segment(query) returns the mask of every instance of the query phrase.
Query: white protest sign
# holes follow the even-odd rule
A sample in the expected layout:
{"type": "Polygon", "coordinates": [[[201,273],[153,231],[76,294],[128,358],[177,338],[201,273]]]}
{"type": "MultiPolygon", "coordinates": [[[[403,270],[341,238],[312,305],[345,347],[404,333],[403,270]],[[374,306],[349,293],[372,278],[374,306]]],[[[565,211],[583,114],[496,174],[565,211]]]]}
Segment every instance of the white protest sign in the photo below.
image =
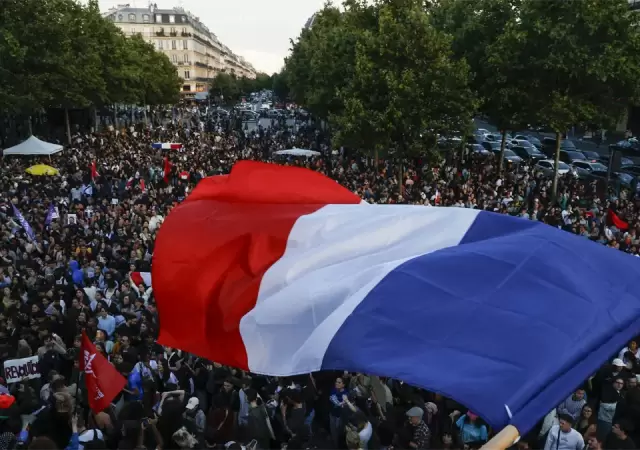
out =
{"type": "Polygon", "coordinates": [[[23,358],[4,361],[4,376],[7,383],[13,383],[18,382],[25,378],[28,379],[40,378],[40,373],[38,367],[38,356],[23,358]]]}

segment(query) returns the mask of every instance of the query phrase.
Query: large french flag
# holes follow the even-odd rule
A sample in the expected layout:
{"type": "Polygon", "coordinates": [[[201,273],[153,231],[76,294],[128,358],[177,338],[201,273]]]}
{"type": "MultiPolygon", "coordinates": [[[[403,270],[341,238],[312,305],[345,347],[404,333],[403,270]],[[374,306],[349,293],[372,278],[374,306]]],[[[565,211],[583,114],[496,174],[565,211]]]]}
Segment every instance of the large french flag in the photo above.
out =
{"type": "Polygon", "coordinates": [[[152,148],[157,149],[174,150],[178,150],[182,149],[183,145],[180,143],[152,143],[152,148]]]}
{"type": "Polygon", "coordinates": [[[309,170],[247,161],[236,164],[230,175],[203,179],[183,204],[173,210],[161,227],[154,256],[153,277],[161,324],[159,342],[222,363],[258,373],[284,376],[326,369],[341,369],[393,377],[461,401],[496,427],[511,423],[524,433],[640,330],[639,260],[628,255],[540,223],[480,210],[415,206],[362,205],[360,198],[330,179],[309,170]]]}

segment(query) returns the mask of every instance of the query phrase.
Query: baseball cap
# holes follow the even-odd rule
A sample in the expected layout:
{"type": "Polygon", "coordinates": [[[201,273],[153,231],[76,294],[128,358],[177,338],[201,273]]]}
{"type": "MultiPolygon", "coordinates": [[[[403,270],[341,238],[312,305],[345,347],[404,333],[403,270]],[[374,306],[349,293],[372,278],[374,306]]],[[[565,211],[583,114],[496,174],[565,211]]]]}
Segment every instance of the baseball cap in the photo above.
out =
{"type": "Polygon", "coordinates": [[[199,405],[199,399],[196,397],[191,397],[188,401],[186,407],[187,409],[192,410],[198,407],[199,405]]]}
{"type": "Polygon", "coordinates": [[[409,409],[406,414],[409,417],[417,417],[422,418],[424,413],[422,409],[418,407],[413,407],[409,409]]]}

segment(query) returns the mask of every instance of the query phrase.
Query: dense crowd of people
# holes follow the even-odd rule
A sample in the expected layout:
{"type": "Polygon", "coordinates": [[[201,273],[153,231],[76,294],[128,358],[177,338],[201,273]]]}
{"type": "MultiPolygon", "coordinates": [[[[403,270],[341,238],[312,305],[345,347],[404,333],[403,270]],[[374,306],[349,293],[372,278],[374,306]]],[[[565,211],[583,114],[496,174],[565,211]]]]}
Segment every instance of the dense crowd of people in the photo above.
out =
{"type": "MultiPolygon", "coordinates": [[[[402,161],[403,171],[399,178],[398,162],[331,147],[330,136],[308,122],[301,123],[272,119],[270,125],[250,131],[233,116],[192,115],[187,119],[149,128],[138,124],[118,131],[73,136],[74,146],[47,161],[5,156],[0,172],[0,289],[0,355],[4,361],[37,356],[39,377],[0,382],[0,450],[17,448],[120,449],[254,448],[453,449],[479,448],[495,432],[478,415],[452,400],[395,380],[355,373],[322,372],[289,378],[258,376],[159,345],[155,340],[159,324],[152,287],[133,275],[151,271],[155,237],[165,217],[185,198],[203,177],[227,173],[239,159],[253,159],[307,167],[330,176],[371,203],[478,208],[540,221],[631,254],[640,253],[640,210],[634,192],[612,190],[568,176],[560,179],[557,202],[550,199],[551,180],[526,165],[498,172],[495,156],[454,151],[443,153],[438,161],[418,157],[402,161]],[[128,382],[109,409],[97,413],[89,411],[78,359],[81,332],[85,332],[128,382]],[[276,157],[274,151],[293,147],[317,150],[322,155],[316,158],[276,157]],[[54,164],[60,176],[31,176],[24,169],[35,163],[54,164]],[[152,142],[182,142],[181,150],[153,150],[152,142]],[[612,225],[611,210],[618,219],[612,225]]],[[[632,342],[539,423],[538,427],[515,444],[519,449],[540,448],[547,450],[630,449],[640,442],[640,389],[637,382],[640,348],[632,342]]]]}

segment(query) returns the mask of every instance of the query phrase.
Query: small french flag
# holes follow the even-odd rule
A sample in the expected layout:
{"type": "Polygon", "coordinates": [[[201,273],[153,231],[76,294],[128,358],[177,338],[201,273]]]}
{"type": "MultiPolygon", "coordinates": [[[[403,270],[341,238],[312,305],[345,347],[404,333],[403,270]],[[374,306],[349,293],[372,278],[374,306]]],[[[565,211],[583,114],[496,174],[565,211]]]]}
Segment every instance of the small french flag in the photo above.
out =
{"type": "Polygon", "coordinates": [[[143,284],[148,287],[152,286],[151,280],[152,280],[150,272],[132,272],[130,275],[131,281],[136,284],[136,286],[143,284]]]}
{"type": "Polygon", "coordinates": [[[157,149],[174,150],[178,150],[182,149],[183,145],[180,143],[153,143],[151,148],[157,149]]]}

